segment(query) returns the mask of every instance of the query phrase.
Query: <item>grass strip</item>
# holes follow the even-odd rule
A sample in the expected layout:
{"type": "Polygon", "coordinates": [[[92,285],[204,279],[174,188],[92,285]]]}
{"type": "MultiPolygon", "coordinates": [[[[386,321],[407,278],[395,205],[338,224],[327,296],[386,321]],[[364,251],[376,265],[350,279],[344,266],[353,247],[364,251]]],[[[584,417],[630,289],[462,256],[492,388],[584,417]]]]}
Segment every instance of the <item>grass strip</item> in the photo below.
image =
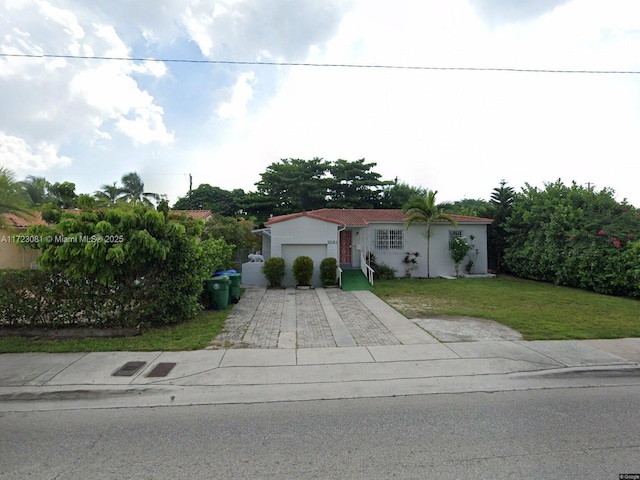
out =
{"type": "Polygon", "coordinates": [[[20,337],[13,336],[0,338],[0,353],[45,352],[51,353],[72,352],[140,351],[182,351],[204,349],[222,331],[227,315],[227,311],[205,311],[200,313],[193,319],[180,324],[159,326],[151,328],[140,335],[136,336],[116,338],[91,338],[55,339],[20,337]]]}

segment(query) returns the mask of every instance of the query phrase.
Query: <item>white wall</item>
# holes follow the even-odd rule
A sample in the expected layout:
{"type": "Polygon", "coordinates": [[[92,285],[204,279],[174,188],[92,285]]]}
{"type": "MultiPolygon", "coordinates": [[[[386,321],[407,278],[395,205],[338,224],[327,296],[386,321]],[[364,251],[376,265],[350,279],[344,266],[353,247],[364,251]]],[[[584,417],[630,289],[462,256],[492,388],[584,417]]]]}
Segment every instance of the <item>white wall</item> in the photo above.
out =
{"type": "Polygon", "coordinates": [[[268,282],[262,271],[263,262],[246,262],[242,264],[241,275],[242,273],[241,281],[242,285],[251,286],[261,286],[266,287],[268,286],[268,282]]]}
{"type": "MultiPolygon", "coordinates": [[[[473,268],[473,273],[487,273],[487,260],[486,225],[474,223],[466,224],[460,224],[456,227],[450,224],[432,223],[430,247],[431,258],[429,263],[431,277],[446,276],[453,276],[455,272],[454,263],[449,252],[449,230],[462,230],[467,242],[475,245],[474,249],[478,248],[480,253],[473,268]],[[475,236],[474,241],[470,240],[471,235],[475,236]]],[[[416,251],[420,253],[416,269],[411,272],[412,277],[427,277],[427,240],[425,236],[426,224],[412,224],[408,230],[404,230],[404,248],[403,252],[395,251],[375,251],[374,235],[373,230],[378,229],[398,229],[400,224],[370,224],[370,246],[366,249],[373,252],[378,264],[385,264],[395,269],[398,277],[405,276],[405,266],[402,262],[405,252],[411,252],[416,251]]],[[[461,263],[460,273],[465,273],[464,268],[466,260],[461,263]]]]}
{"type": "Polygon", "coordinates": [[[303,255],[311,257],[314,263],[314,273],[312,282],[313,286],[321,286],[319,270],[321,261],[329,256],[338,260],[338,233],[339,225],[306,217],[300,217],[272,225],[270,229],[270,242],[263,241],[263,247],[270,247],[269,251],[262,251],[266,259],[272,257],[281,257],[285,259],[285,273],[284,286],[295,286],[295,281],[291,269],[295,258],[303,255]]]}

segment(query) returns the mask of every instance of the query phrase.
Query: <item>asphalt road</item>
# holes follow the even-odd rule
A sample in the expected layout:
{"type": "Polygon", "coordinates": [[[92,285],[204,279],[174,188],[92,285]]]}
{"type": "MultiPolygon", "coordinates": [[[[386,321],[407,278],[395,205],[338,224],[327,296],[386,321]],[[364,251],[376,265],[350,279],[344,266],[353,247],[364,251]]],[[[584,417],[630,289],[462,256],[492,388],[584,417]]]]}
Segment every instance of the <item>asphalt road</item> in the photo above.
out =
{"type": "Polygon", "coordinates": [[[0,479],[165,479],[238,478],[354,479],[422,478],[470,479],[482,478],[553,479],[618,479],[623,473],[640,473],[640,386],[626,387],[572,388],[510,392],[428,395],[390,398],[184,407],[134,408],[8,413],[0,414],[0,479]]]}

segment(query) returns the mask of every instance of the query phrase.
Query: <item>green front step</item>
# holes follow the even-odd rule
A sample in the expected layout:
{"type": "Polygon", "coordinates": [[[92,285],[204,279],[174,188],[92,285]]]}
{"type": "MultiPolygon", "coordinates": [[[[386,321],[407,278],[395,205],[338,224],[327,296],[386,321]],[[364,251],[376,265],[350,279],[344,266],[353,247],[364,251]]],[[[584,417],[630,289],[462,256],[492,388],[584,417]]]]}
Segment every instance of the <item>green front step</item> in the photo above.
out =
{"type": "Polygon", "coordinates": [[[366,277],[361,270],[343,270],[342,275],[342,290],[347,291],[372,290],[372,287],[366,277]]]}

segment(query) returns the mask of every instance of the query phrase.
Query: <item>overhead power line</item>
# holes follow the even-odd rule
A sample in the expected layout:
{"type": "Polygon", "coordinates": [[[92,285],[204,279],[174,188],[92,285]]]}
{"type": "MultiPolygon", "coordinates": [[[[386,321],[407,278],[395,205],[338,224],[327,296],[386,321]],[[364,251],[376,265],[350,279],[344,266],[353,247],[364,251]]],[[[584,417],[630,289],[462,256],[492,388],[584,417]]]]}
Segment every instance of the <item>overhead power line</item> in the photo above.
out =
{"type": "Polygon", "coordinates": [[[182,63],[199,64],[230,65],[269,66],[308,67],[341,68],[417,70],[448,71],[511,72],[532,73],[588,74],[609,74],[636,75],[640,74],[640,70],[599,70],[577,69],[551,69],[529,68],[487,67],[456,67],[408,65],[374,64],[324,63],[294,62],[259,61],[243,61],[169,58],[160,59],[156,58],[100,56],[65,55],[43,54],[20,54],[0,53],[0,57],[11,58],[45,58],[60,59],[83,60],[129,61],[142,62],[182,63]]]}

